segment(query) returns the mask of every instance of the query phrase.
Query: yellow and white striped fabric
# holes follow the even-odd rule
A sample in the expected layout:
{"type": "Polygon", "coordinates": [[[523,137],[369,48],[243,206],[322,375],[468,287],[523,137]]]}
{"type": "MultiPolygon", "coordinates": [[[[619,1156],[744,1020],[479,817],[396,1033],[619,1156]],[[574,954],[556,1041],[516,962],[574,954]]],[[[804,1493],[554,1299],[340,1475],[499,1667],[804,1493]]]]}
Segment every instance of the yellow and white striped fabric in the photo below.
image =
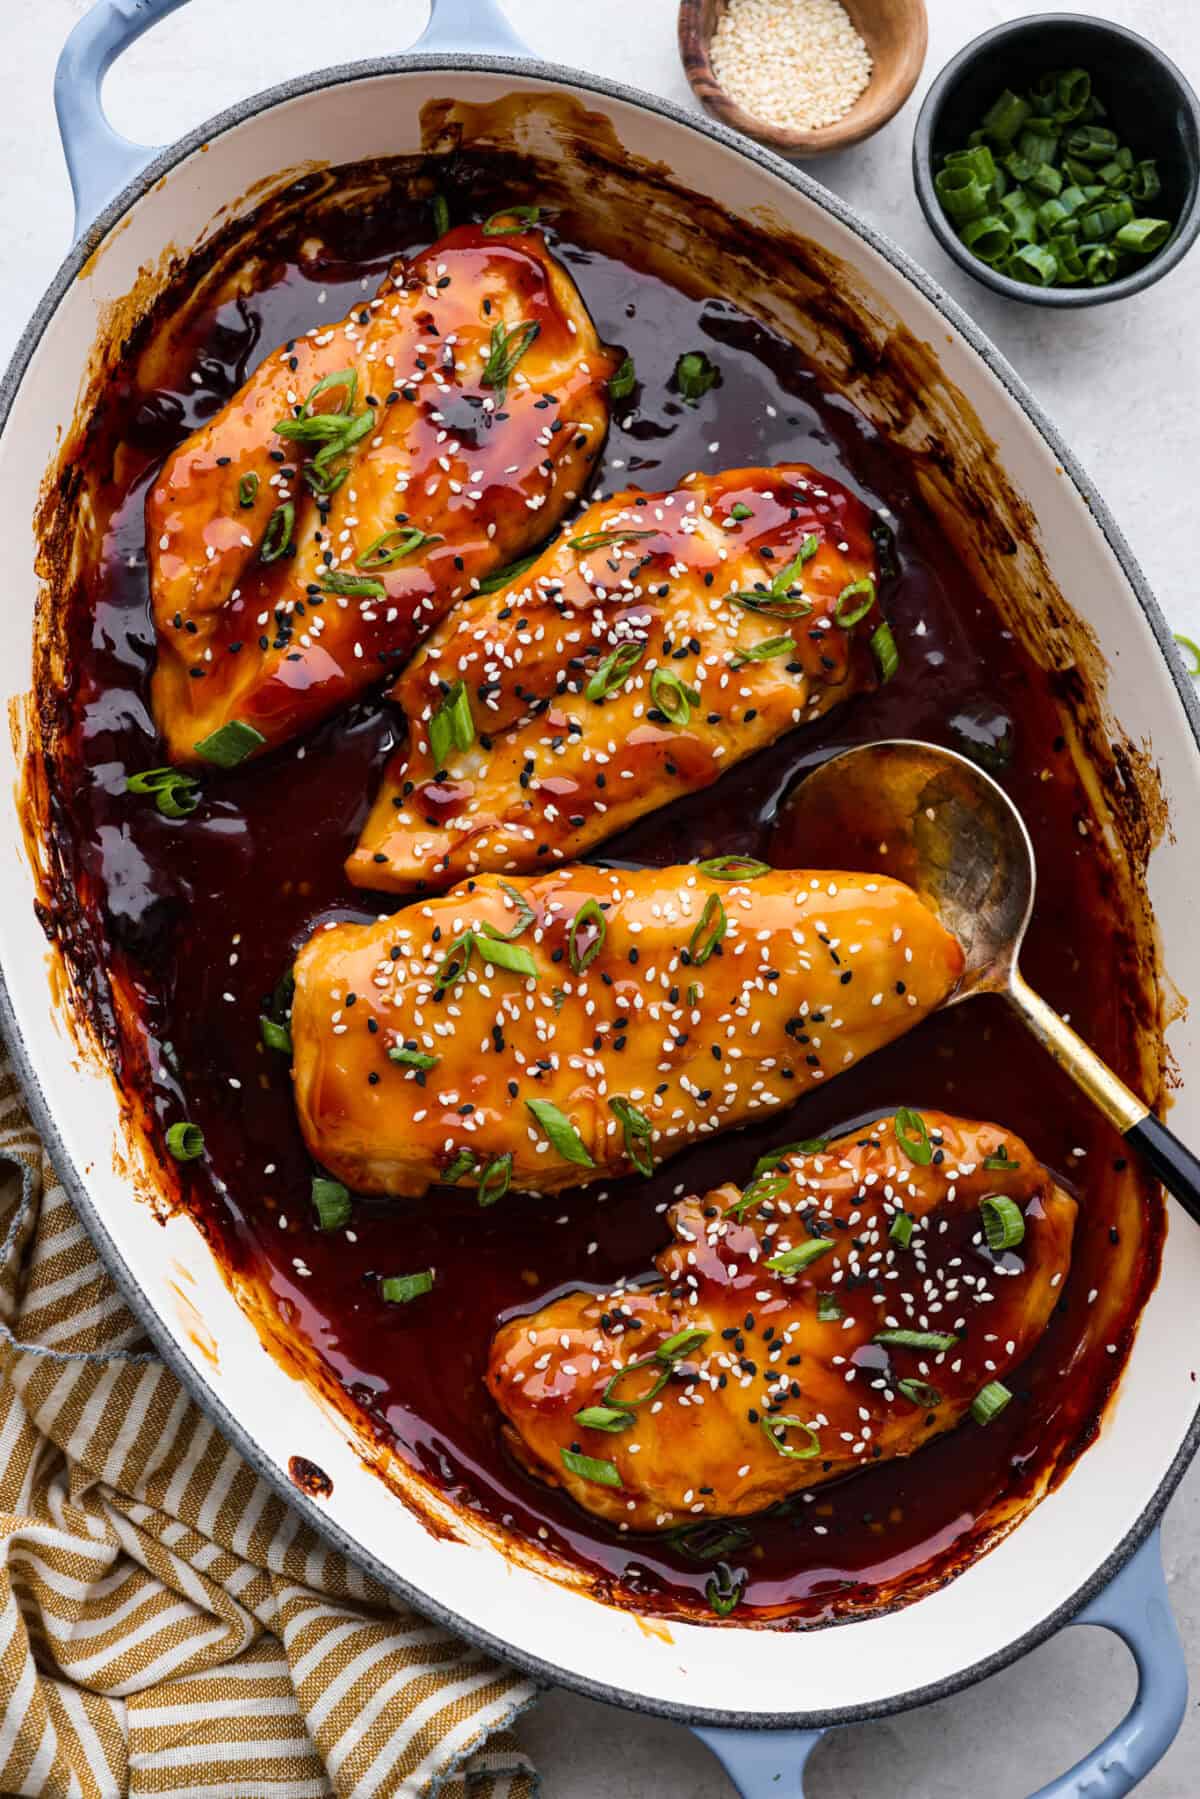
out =
{"type": "Polygon", "coordinates": [[[114,1799],[158,1795],[184,1799],[359,1799],[438,1794],[444,1799],[533,1799],[538,1780],[503,1729],[536,1695],[532,1682],[410,1611],[327,1547],[224,1441],[154,1354],[107,1276],[34,1131],[9,1064],[0,1059],[0,1795],[34,1799],[114,1799]]]}

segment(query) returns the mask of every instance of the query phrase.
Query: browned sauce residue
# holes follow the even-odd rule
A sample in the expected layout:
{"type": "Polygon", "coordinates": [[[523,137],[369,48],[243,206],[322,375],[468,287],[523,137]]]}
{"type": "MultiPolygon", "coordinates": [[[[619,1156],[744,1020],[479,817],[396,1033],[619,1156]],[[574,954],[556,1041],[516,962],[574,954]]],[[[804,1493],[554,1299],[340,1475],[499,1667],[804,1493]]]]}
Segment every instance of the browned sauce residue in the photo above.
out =
{"type": "MultiPolygon", "coordinates": [[[[27,789],[44,876],[44,920],[66,966],[83,1028],[111,1060],[132,1115],[166,1123],[185,1112],[203,1127],[208,1157],[182,1171],[182,1197],[281,1357],[335,1395],[380,1467],[393,1455],[434,1489],[512,1553],[641,1611],[706,1617],[706,1569],[666,1538],[618,1536],[528,1477],[507,1456],[481,1379],[494,1320],[534,1308],[558,1283],[605,1285],[648,1265],[665,1240],[661,1210],[675,1195],[745,1178],[767,1144],[829,1134],[896,1104],[937,1106],[1010,1125],[1064,1182],[1084,1192],[1072,1275],[1043,1341],[1014,1381],[1016,1400],[986,1431],[968,1425],[920,1453],[826,1489],[818,1506],[757,1519],[740,1622],[817,1623],[907,1602],[955,1572],[1016,1521],[1092,1439],[1159,1263],[1162,1209],[1110,1133],[996,1001],[948,1011],[777,1119],[686,1152],[653,1177],[539,1201],[516,1197],[481,1213],[470,1194],[355,1205],[353,1238],[314,1231],[286,1063],[259,1044],[259,1010],[317,919],[375,915],[342,873],[376,780],[404,722],[373,698],[233,778],[211,777],[196,815],[173,823],[124,791],[124,771],[161,762],[147,705],[153,658],[143,520],[145,490],[170,449],[225,402],[265,353],[292,334],[341,315],[398,253],[429,239],[429,172],[395,164],[307,174],[216,234],[189,265],[164,274],[161,300],[109,348],[46,497],[36,740],[27,789]],[[438,1270],[436,1301],[386,1306],[376,1277],[428,1266],[438,1270]]],[[[780,794],[814,760],[851,743],[898,734],[969,748],[993,767],[1029,823],[1043,874],[1026,963],[1029,977],[1149,1100],[1161,1083],[1156,962],[1141,876],[1162,812],[1150,769],[1103,717],[1099,658],[1042,566],[1032,514],[995,465],[977,422],[940,377],[931,352],[898,328],[853,272],[769,221],[753,234],[657,169],[630,167],[596,119],[525,95],[510,115],[442,105],[425,122],[455,220],[530,198],[555,207],[551,231],[605,338],[634,355],[639,388],[618,407],[596,490],[667,487],[695,468],[806,460],[838,477],[880,514],[891,569],[881,595],[903,656],[895,682],[749,760],[709,791],[642,822],[605,848],[608,855],[659,865],[720,853],[761,853],[780,794]],[[668,389],[676,357],[704,348],[721,369],[721,385],[695,409],[668,389]]]]}
{"type": "Polygon", "coordinates": [[[333,1493],[333,1482],[329,1475],[317,1464],[300,1455],[294,1455],[289,1458],[288,1467],[290,1478],[299,1489],[314,1498],[328,1498],[333,1493]]]}

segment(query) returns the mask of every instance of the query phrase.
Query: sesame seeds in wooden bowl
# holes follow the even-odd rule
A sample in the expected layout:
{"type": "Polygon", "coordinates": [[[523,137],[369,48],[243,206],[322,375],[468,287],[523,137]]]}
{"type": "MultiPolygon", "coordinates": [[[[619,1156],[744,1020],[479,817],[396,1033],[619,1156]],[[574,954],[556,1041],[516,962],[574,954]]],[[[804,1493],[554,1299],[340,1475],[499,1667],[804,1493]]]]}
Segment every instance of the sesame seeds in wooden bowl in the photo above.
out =
{"type": "Polygon", "coordinates": [[[862,141],[891,119],[911,93],[923,63],[927,41],[926,0],[680,0],[679,47],[690,85],[705,108],[717,118],[783,155],[796,158],[819,155],[862,141]]]}

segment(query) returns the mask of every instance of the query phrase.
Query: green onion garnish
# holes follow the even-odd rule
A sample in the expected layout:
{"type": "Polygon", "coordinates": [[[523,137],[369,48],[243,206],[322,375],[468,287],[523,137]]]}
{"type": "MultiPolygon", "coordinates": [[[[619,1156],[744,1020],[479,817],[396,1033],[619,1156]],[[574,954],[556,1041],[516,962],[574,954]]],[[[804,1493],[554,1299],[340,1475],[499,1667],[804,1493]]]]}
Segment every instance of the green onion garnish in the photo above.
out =
{"type": "Polygon", "coordinates": [[[177,819],[190,815],[198,808],[200,793],[200,784],[196,778],[172,767],[161,767],[126,777],[125,792],[143,795],[153,795],[159,814],[172,819],[177,819]]]}
{"type": "Polygon", "coordinates": [[[629,1410],[601,1405],[587,1406],[574,1414],[575,1422],[586,1428],[613,1433],[621,1432],[632,1427],[636,1420],[629,1410]]]}
{"type": "Polygon", "coordinates": [[[624,400],[632,394],[637,379],[635,365],[632,357],[626,354],[609,382],[609,393],[611,398],[616,401],[624,400]]]}
{"type": "Polygon", "coordinates": [[[450,229],[450,219],[448,202],[445,196],[439,192],[433,196],[431,204],[434,240],[438,239],[445,235],[450,229]]]}
{"type": "Polygon", "coordinates": [[[203,1154],[205,1145],[202,1130],[192,1122],[177,1121],[168,1128],[166,1135],[166,1142],[168,1150],[174,1159],[180,1162],[185,1162],[197,1159],[203,1154]]]}
{"type": "Polygon", "coordinates": [[[290,500],[280,505],[271,513],[259,547],[259,559],[265,563],[271,563],[283,556],[291,546],[294,523],[294,504],[290,500]]]}
{"type": "Polygon", "coordinates": [[[717,894],[710,894],[706,902],[700,919],[689,939],[688,952],[691,964],[695,966],[701,966],[708,961],[725,937],[728,922],[725,907],[717,894]]]}
{"type": "Polygon", "coordinates": [[[439,1063],[439,1057],[407,1045],[394,1045],[387,1050],[388,1059],[399,1065],[416,1069],[420,1071],[429,1071],[439,1063]]]}
{"type": "Polygon", "coordinates": [[[816,553],[820,545],[820,539],[810,532],[802,542],[796,556],[775,575],[766,589],[736,591],[727,596],[742,608],[757,614],[796,618],[807,616],[813,609],[812,603],[796,586],[801,569],[816,553]]]}
{"type": "Polygon", "coordinates": [[[753,516],[752,508],[743,502],[737,501],[730,509],[730,518],[738,523],[753,516]]]}
{"type": "Polygon", "coordinates": [[[1010,1390],[999,1381],[991,1381],[976,1396],[970,1407],[971,1415],[976,1422],[982,1425],[990,1423],[1008,1404],[1012,1398],[1010,1390]]]}
{"type": "Polygon", "coordinates": [[[1174,641],[1186,652],[1185,667],[1187,673],[1194,678],[1200,677],[1200,646],[1192,638],[1180,633],[1174,633],[1174,641]]]}
{"type": "Polygon", "coordinates": [[[672,1362],[664,1362],[656,1354],[650,1354],[625,1365],[612,1376],[604,1389],[603,1398],[605,1404],[619,1407],[628,1412],[654,1400],[671,1377],[672,1362]],[[651,1384],[643,1390],[631,1396],[623,1396],[616,1390],[628,1377],[648,1368],[654,1368],[655,1374],[651,1384]]]}
{"type": "Polygon", "coordinates": [[[712,1562],[746,1547],[753,1542],[753,1533],[746,1526],[733,1522],[713,1519],[693,1526],[683,1526],[666,1533],[667,1538],[693,1559],[702,1562],[712,1562]]]}
{"type": "Polygon", "coordinates": [[[914,1405],[925,1410],[934,1410],[942,1403],[942,1396],[938,1389],[921,1380],[905,1378],[896,1383],[898,1391],[914,1405]]]}
{"type": "Polygon", "coordinates": [[[568,932],[568,959],[572,971],[578,974],[584,972],[600,953],[606,938],[607,925],[602,908],[594,898],[587,898],[577,911],[568,932]]]}
{"type": "Polygon", "coordinates": [[[1138,160],[1110,127],[1096,122],[1105,115],[1086,70],[1048,71],[1034,81],[1023,97],[1006,90],[983,117],[981,128],[970,134],[967,147],[947,153],[933,183],[944,213],[971,254],[1009,278],[1037,286],[1101,285],[1123,274],[1163,247],[1173,232],[1169,220],[1139,216],[1162,192],[1154,160],[1138,160]]]}
{"type": "Polygon", "coordinates": [[[629,640],[620,644],[605,657],[589,680],[585,689],[585,696],[590,701],[599,702],[623,688],[630,674],[645,653],[646,643],[629,640]]]}
{"type": "Polygon", "coordinates": [[[1020,1165],[1018,1161],[1008,1158],[1006,1145],[1002,1145],[999,1153],[984,1158],[983,1167],[988,1171],[1010,1171],[1018,1169],[1020,1165]]]}
{"type": "Polygon", "coordinates": [[[886,1347],[928,1351],[939,1353],[947,1351],[954,1347],[958,1339],[953,1334],[896,1328],[884,1330],[875,1334],[871,1340],[875,1343],[886,1347]]]}
{"type": "Polygon", "coordinates": [[[468,928],[450,946],[437,968],[434,989],[435,993],[440,994],[460,980],[465,974],[475,946],[475,933],[468,928]]]}
{"type": "Polygon", "coordinates": [[[625,1154],[638,1171],[647,1177],[654,1172],[654,1159],[649,1147],[653,1134],[653,1128],[649,1119],[626,1096],[616,1095],[609,1099],[609,1107],[623,1127],[625,1154]]]}
{"type": "Polygon", "coordinates": [[[658,1360],[673,1364],[689,1355],[695,1350],[701,1347],[711,1333],[706,1330],[693,1327],[685,1327],[667,1338],[654,1349],[653,1353],[658,1360]]]}
{"type": "Polygon", "coordinates": [[[525,1102],[527,1108],[546,1137],[563,1160],[582,1167],[590,1168],[596,1165],[571,1121],[553,1103],[539,1099],[532,1099],[525,1102]]]}
{"type": "Polygon", "coordinates": [[[753,1171],[753,1178],[757,1178],[793,1155],[806,1155],[823,1153],[828,1147],[828,1139],[810,1139],[783,1144],[765,1153],[758,1159],[753,1171]]]}
{"type": "Polygon", "coordinates": [[[294,1052],[289,1027],[272,1019],[264,1014],[259,1018],[260,1039],[267,1049],[290,1056],[294,1052]]]}
{"type": "Polygon", "coordinates": [[[670,723],[680,726],[686,726],[691,718],[691,707],[700,705],[700,695],[696,690],[684,684],[673,670],[659,667],[652,672],[650,683],[651,702],[661,711],[670,723]]]}
{"type": "Polygon", "coordinates": [[[476,739],[475,725],[465,684],[461,679],[454,683],[429,721],[429,745],[436,770],[443,769],[452,750],[466,751],[471,748],[476,739]]]}
{"type": "Polygon", "coordinates": [[[721,1618],[731,1615],[741,1600],[748,1582],[746,1569],[731,1570],[722,1560],[705,1586],[706,1598],[713,1613],[721,1618]]]}
{"type": "Polygon", "coordinates": [[[317,1228],[322,1231],[331,1231],[342,1227],[351,1216],[351,1204],[349,1191],[345,1185],[329,1177],[314,1176],[311,1183],[311,1199],[317,1218],[317,1228]]]}
{"type": "Polygon", "coordinates": [[[679,356],[675,367],[674,379],[677,390],[689,404],[696,404],[717,382],[720,373],[704,351],[692,351],[679,356]]]}
{"type": "Polygon", "coordinates": [[[887,620],[882,620],[872,633],[870,644],[879,671],[881,683],[885,684],[890,681],[897,671],[900,663],[899,653],[891,627],[887,620]]]}
{"type": "Polygon", "coordinates": [[[374,579],[354,576],[338,570],[323,569],[318,576],[319,583],[323,591],[341,596],[376,599],[386,597],[386,589],[382,583],[374,579]]]}
{"type": "Polygon", "coordinates": [[[727,1209],[725,1216],[734,1216],[740,1224],[743,1220],[746,1212],[765,1201],[779,1197],[790,1185],[789,1176],[763,1174],[755,1177],[746,1187],[737,1201],[727,1209]]]}
{"type": "Polygon", "coordinates": [[[909,1160],[920,1167],[930,1165],[933,1157],[933,1148],[930,1140],[928,1128],[922,1115],[909,1108],[899,1108],[894,1117],[894,1131],[897,1143],[909,1160]]]}
{"type": "Polygon", "coordinates": [[[477,1188],[478,1205],[482,1208],[487,1208],[501,1200],[508,1192],[511,1184],[513,1158],[511,1152],[506,1153],[493,1159],[482,1171],[477,1188]]]}
{"type": "Polygon", "coordinates": [[[483,596],[502,590],[513,583],[539,560],[543,552],[540,548],[528,556],[512,563],[501,569],[480,583],[476,591],[483,596]]]}
{"type": "Polygon", "coordinates": [[[889,1231],[889,1239],[905,1250],[911,1246],[914,1227],[914,1221],[912,1217],[904,1212],[900,1212],[893,1218],[889,1231]]]}
{"type": "Polygon", "coordinates": [[[737,882],[752,880],[772,872],[771,865],[749,856],[729,855],[703,860],[696,865],[698,870],[714,880],[737,882]]]}
{"type": "Polygon", "coordinates": [[[835,1294],[830,1291],[819,1291],[817,1297],[817,1321],[825,1323],[839,1321],[843,1318],[844,1314],[835,1294]]]}
{"type": "Polygon", "coordinates": [[[537,223],[541,215],[541,209],[538,205],[518,204],[503,208],[489,216],[481,226],[482,235],[490,237],[518,233],[537,223]],[[515,219],[515,223],[504,222],[515,219]]]}
{"type": "Polygon", "coordinates": [[[765,1266],[785,1276],[794,1275],[802,1271],[834,1247],[831,1240],[824,1238],[814,1238],[766,1259],[765,1266]]]}
{"type": "Polygon", "coordinates": [[[537,322],[525,322],[509,327],[498,321],[492,329],[489,354],[483,369],[481,379],[483,385],[495,390],[497,405],[502,405],[507,391],[508,382],[520,361],[538,335],[541,328],[537,322]]]}
{"type": "Polygon", "coordinates": [[[612,1462],[588,1456],[569,1449],[561,1449],[560,1454],[562,1462],[567,1471],[588,1482],[607,1487],[620,1487],[622,1483],[618,1469],[612,1462]]]}
{"type": "Polygon", "coordinates": [[[654,530],[612,529],[593,532],[568,539],[569,547],[584,552],[617,545],[630,541],[645,539],[659,534],[654,530]]]}
{"type": "Polygon", "coordinates": [[[302,408],[302,416],[311,417],[314,400],[323,393],[338,388],[344,389],[337,408],[332,412],[326,412],[319,416],[330,417],[346,416],[352,412],[357,390],[357,371],[352,367],[332,372],[318,381],[310,391],[302,408]]]}
{"type": "Polygon", "coordinates": [[[845,629],[850,630],[869,613],[875,602],[875,585],[872,577],[867,576],[848,584],[840,593],[834,607],[834,622],[845,629]]]}
{"type": "Polygon", "coordinates": [[[475,1172],[478,1165],[477,1156],[468,1149],[463,1148],[458,1151],[452,1161],[440,1175],[441,1184],[452,1185],[465,1175],[475,1172]]]}
{"type": "Polygon", "coordinates": [[[488,935],[498,939],[512,941],[518,938],[534,923],[536,914],[520,892],[503,880],[499,880],[498,884],[501,889],[513,903],[517,911],[517,922],[509,931],[502,933],[488,926],[488,935]]]}
{"type": "Polygon", "coordinates": [[[425,545],[444,541],[440,535],[427,533],[415,526],[404,529],[394,529],[381,535],[368,548],[355,558],[356,566],[361,569],[375,569],[387,567],[403,559],[425,545]]]}
{"type": "Polygon", "coordinates": [[[821,1454],[819,1434],[809,1425],[795,1416],[764,1415],[760,1419],[760,1428],[777,1453],[785,1458],[804,1460],[813,1459],[821,1454]],[[786,1435],[790,1431],[802,1433],[801,1442],[789,1443],[786,1435]]]}
{"type": "Polygon", "coordinates": [[[253,727],[238,719],[233,719],[193,746],[196,754],[209,763],[230,770],[239,765],[268,740],[253,727]]]}
{"type": "Polygon", "coordinates": [[[739,649],[735,652],[731,666],[736,670],[747,664],[765,662],[785,655],[792,656],[796,650],[795,640],[790,636],[780,636],[764,640],[747,649],[739,649]]]}
{"type": "Polygon", "coordinates": [[[429,1293],[435,1284],[433,1270],[424,1270],[413,1274],[384,1277],[379,1282],[380,1296],[386,1303],[403,1304],[429,1293]]]}
{"type": "Polygon", "coordinates": [[[537,965],[530,951],[522,945],[498,934],[494,936],[484,927],[475,934],[476,947],[485,966],[490,964],[525,977],[538,978],[537,965]]]}
{"type": "Polygon", "coordinates": [[[995,1254],[1018,1246],[1025,1237],[1025,1222],[1019,1206],[1007,1195],[989,1195],[980,1201],[980,1212],[988,1248],[995,1254]]]}
{"type": "Polygon", "coordinates": [[[260,479],[257,473],[253,471],[249,471],[240,478],[237,491],[239,507],[247,509],[253,506],[258,493],[260,479]]]}

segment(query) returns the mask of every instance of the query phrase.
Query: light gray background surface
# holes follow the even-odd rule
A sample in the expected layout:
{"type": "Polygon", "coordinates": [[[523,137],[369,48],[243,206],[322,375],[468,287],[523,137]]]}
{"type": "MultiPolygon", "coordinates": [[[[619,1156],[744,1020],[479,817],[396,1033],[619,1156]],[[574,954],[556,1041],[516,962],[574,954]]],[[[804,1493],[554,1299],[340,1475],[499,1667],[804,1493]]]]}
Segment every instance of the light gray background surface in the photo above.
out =
{"type": "MultiPolygon", "coordinates": [[[[994,23],[1035,9],[1032,0],[930,0],[930,43],[923,81],[898,118],[866,145],[807,166],[934,273],[997,342],[1062,429],[1116,514],[1173,624],[1200,639],[1200,583],[1195,556],[1200,481],[1200,249],[1159,287],[1119,305],[1061,315],[994,297],[949,262],[923,224],[908,175],[911,134],[923,88],[961,45],[994,23]]],[[[1134,1684],[1131,1661],[1107,1633],[1073,1629],[982,1686],[928,1709],[833,1735],[815,1752],[807,1781],[811,1799],[1020,1799],[1098,1741],[1128,1703],[1134,1684]]],[[[253,91],[313,67],[404,50],[424,26],[424,0],[196,0],[141,41],[112,73],[105,96],[114,123],[132,139],[164,143],[253,91]]],[[[57,51],[88,0],[0,0],[6,98],[0,116],[0,363],[5,361],[69,242],[72,210],[50,100],[57,51]]],[[[680,1728],[556,1693],[522,1721],[518,1733],[544,1773],[546,1799],[726,1799],[734,1791],[706,1750],[680,1728]]],[[[534,52],[691,103],[676,53],[674,0],[507,0],[508,15],[534,52]]],[[[1169,1512],[1164,1533],[1168,1575],[1196,1689],[1184,1729],[1170,1754],[1141,1789],[1146,1799],[1200,1799],[1200,1465],[1187,1477],[1169,1512]]],[[[1200,4],[1195,0],[1096,0],[1100,10],[1158,42],[1200,87],[1200,4]]]]}

